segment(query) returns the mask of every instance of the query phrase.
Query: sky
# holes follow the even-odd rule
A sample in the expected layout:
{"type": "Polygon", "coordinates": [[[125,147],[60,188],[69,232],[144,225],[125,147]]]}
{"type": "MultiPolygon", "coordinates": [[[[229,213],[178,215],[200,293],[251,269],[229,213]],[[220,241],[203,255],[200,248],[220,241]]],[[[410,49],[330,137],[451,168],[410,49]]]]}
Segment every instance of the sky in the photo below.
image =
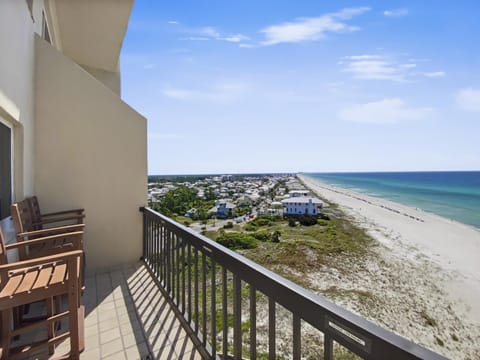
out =
{"type": "Polygon", "coordinates": [[[122,98],[148,119],[148,174],[180,174],[371,171],[480,170],[480,20],[480,1],[358,1],[224,0],[158,1],[136,0],[121,53],[122,98]]]}

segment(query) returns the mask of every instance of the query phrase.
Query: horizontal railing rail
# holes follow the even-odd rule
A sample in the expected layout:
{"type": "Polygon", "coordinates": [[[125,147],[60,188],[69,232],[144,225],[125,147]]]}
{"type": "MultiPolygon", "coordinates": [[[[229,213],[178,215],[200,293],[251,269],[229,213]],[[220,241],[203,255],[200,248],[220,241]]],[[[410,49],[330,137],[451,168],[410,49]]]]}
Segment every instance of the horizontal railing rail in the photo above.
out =
{"type": "Polygon", "coordinates": [[[233,359],[256,358],[261,356],[273,359],[280,357],[298,359],[302,358],[302,322],[309,324],[321,333],[320,341],[324,359],[334,359],[335,352],[343,347],[363,359],[445,359],[444,357],[387,330],[313,293],[227,248],[149,208],[141,208],[143,215],[143,259],[151,271],[180,312],[211,358],[233,359]],[[278,349],[280,340],[283,344],[284,340],[277,337],[278,304],[291,315],[290,350],[278,349]],[[258,326],[261,320],[258,316],[261,310],[268,317],[267,326],[258,326]]]}

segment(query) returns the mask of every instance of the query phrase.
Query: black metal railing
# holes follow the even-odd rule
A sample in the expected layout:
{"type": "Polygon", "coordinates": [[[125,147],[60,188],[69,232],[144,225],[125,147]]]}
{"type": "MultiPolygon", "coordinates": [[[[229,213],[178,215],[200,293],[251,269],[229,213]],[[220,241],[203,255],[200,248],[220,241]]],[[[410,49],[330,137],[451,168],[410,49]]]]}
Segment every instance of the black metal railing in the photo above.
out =
{"type": "Polygon", "coordinates": [[[446,359],[437,354],[374,324],[297,285],[273,272],[156,212],[148,208],[140,208],[143,213],[143,260],[178,310],[210,358],[231,359],[276,359],[288,358],[299,359],[315,351],[314,358],[332,359],[336,358],[389,359],[446,359]]]}

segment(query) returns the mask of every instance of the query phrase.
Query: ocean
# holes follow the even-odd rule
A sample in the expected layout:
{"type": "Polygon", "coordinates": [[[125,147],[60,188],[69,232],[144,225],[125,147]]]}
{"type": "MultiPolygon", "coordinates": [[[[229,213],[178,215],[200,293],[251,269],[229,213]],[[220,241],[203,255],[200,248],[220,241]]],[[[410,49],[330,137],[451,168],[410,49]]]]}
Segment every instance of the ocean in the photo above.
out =
{"type": "Polygon", "coordinates": [[[331,185],[334,185],[373,196],[379,197],[420,209],[476,227],[480,229],[480,171],[459,171],[457,172],[387,172],[353,173],[306,173],[305,175],[331,185]]]}

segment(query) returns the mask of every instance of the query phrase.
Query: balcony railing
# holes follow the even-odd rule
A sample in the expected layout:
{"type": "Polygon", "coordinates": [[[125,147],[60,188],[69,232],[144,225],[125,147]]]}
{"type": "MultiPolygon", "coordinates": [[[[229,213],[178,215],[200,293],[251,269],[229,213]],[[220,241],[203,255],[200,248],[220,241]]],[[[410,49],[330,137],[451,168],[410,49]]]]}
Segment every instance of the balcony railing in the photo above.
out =
{"type": "Polygon", "coordinates": [[[314,358],[335,359],[337,354],[344,359],[346,350],[364,359],[446,359],[439,355],[368,321],[301,287],[240,255],[148,208],[142,208],[144,225],[143,246],[143,259],[165,293],[176,306],[192,333],[203,346],[207,357],[221,359],[266,359],[288,358],[299,359],[305,356],[305,345],[301,340],[312,337],[305,332],[318,332],[318,338],[314,346],[308,346],[308,351],[318,351],[314,358]],[[280,314],[282,319],[292,319],[287,329],[279,327],[280,314]]]}

